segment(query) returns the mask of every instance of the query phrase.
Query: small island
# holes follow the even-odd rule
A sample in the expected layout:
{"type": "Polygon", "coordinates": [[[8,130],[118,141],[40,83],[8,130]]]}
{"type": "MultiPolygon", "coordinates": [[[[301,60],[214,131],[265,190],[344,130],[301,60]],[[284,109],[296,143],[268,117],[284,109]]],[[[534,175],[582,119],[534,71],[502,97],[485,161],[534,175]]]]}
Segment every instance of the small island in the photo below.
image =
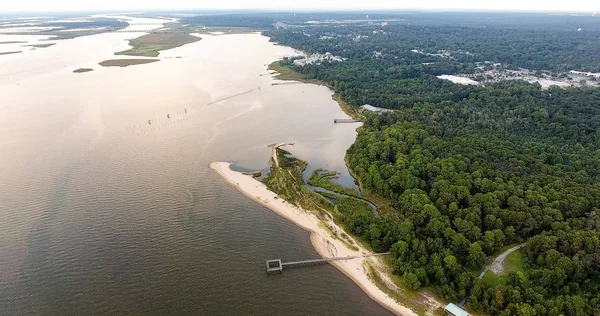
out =
{"type": "Polygon", "coordinates": [[[0,55],[5,55],[14,54],[21,53],[21,51],[10,51],[8,52],[0,52],[0,55]]]}
{"type": "Polygon", "coordinates": [[[94,71],[93,70],[92,68],[80,68],[75,70],[72,72],[77,73],[82,73],[94,71]]]}
{"type": "Polygon", "coordinates": [[[104,67],[126,67],[130,66],[135,65],[145,64],[159,61],[159,59],[114,59],[110,60],[106,60],[99,63],[99,65],[103,66],[104,67]]]}
{"type": "Polygon", "coordinates": [[[161,51],[179,47],[191,43],[196,42],[201,40],[201,38],[190,34],[191,30],[186,27],[176,25],[172,25],[165,29],[149,33],[140,37],[129,40],[129,44],[133,47],[130,49],[115,53],[115,55],[143,56],[148,57],[158,57],[161,51]]]}

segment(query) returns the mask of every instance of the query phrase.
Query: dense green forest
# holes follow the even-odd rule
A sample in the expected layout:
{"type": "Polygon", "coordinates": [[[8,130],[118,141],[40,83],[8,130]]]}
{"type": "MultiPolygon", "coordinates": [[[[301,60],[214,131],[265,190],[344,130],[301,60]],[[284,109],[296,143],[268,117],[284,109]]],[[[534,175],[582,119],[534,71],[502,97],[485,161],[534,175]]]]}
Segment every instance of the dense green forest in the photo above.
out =
{"type": "Polygon", "coordinates": [[[477,94],[457,102],[445,101],[432,105],[420,105],[381,117],[370,115],[356,142],[348,152],[349,166],[359,178],[363,187],[390,199],[398,212],[387,218],[346,218],[352,231],[370,242],[374,249],[381,251],[391,248],[396,258],[394,265],[396,272],[412,280],[414,288],[431,285],[444,297],[454,301],[469,294],[469,305],[474,309],[499,314],[505,310],[520,310],[530,306],[540,315],[590,315],[600,307],[600,275],[597,267],[600,263],[600,211],[600,189],[598,169],[600,165],[600,134],[597,129],[600,118],[600,90],[576,89],[543,91],[537,86],[514,81],[485,88],[477,94]],[[486,257],[494,254],[504,246],[529,239],[525,249],[527,276],[518,276],[521,283],[488,289],[464,269],[481,269],[486,257]],[[576,309],[563,302],[548,310],[545,301],[574,300],[581,306],[576,309]],[[562,260],[559,264],[544,258],[549,256],[562,260]],[[571,236],[577,236],[579,240],[573,245],[571,236]]]}
{"type": "Polygon", "coordinates": [[[444,299],[456,302],[467,296],[467,307],[475,311],[498,315],[598,315],[600,305],[600,90],[590,88],[544,89],[538,84],[510,81],[480,86],[465,86],[438,79],[435,75],[474,72],[476,62],[489,60],[515,67],[563,72],[573,69],[600,71],[600,20],[595,17],[493,14],[489,19],[475,14],[406,14],[384,26],[369,22],[326,24],[299,27],[307,17],[260,16],[272,41],[311,53],[330,53],[346,58],[343,62],[325,62],[300,66],[285,58],[280,64],[305,76],[326,83],[338,93],[342,100],[355,109],[364,103],[397,110],[392,113],[377,115],[368,113],[356,141],[347,152],[348,165],[360,182],[362,191],[388,199],[392,207],[378,216],[370,212],[347,212],[342,214],[344,225],[378,252],[392,251],[394,273],[401,275],[409,288],[428,287],[444,299]],[[512,272],[499,284],[491,284],[477,277],[487,260],[508,246],[523,243],[523,271],[512,272]],[[266,25],[284,20],[295,27],[273,28],[266,25]],[[442,50],[450,52],[452,58],[426,55],[442,50]]]}
{"type": "MultiPolygon", "coordinates": [[[[399,110],[381,116],[369,114],[348,154],[349,167],[361,182],[362,188],[389,199],[396,210],[378,217],[368,213],[349,214],[343,219],[350,231],[370,243],[375,251],[393,251],[395,273],[403,275],[406,284],[415,289],[426,285],[446,299],[456,301],[466,296],[468,308],[496,315],[595,315],[600,308],[600,152],[600,90],[588,88],[552,88],[544,91],[538,84],[512,81],[483,86],[462,86],[435,78],[437,74],[473,71],[473,61],[487,59],[535,69],[567,70],[571,67],[598,70],[598,55],[577,47],[592,45],[592,38],[575,32],[529,28],[491,29],[423,25],[385,28],[394,35],[378,34],[352,41],[340,36],[325,40],[319,38],[334,31],[325,28],[313,31],[276,30],[265,33],[275,41],[311,52],[328,52],[345,57],[347,61],[296,66],[288,59],[281,63],[310,78],[328,82],[349,105],[356,107],[365,103],[399,110]],[[489,256],[496,255],[504,246],[524,242],[524,272],[511,272],[502,284],[491,285],[476,276],[489,256]],[[473,53],[450,60],[409,52],[415,47],[428,51],[462,49],[473,53]],[[374,58],[373,51],[382,52],[383,58],[374,58]]],[[[356,26],[350,26],[335,34],[356,34],[356,26]]]]}

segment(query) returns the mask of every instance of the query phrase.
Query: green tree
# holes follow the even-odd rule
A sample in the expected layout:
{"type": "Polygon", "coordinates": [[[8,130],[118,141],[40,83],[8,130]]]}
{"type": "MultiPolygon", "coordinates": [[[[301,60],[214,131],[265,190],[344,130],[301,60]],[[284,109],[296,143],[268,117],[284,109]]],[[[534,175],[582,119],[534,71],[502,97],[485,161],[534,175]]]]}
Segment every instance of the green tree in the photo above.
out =
{"type": "Polygon", "coordinates": [[[472,243],[469,247],[469,254],[467,259],[467,263],[471,268],[478,269],[482,268],[485,263],[486,259],[485,253],[482,250],[481,246],[476,242],[477,243],[472,243]]]}
{"type": "Polygon", "coordinates": [[[412,273],[405,273],[404,275],[404,279],[406,283],[406,284],[409,288],[414,290],[418,289],[421,285],[421,284],[416,274],[412,273]]]}

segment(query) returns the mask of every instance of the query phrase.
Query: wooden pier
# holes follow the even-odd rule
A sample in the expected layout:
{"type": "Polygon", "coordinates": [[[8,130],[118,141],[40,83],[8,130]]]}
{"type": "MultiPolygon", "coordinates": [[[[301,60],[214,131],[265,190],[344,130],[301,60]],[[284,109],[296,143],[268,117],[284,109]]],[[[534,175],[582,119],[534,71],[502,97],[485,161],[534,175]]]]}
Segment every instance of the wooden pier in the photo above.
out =
{"type": "Polygon", "coordinates": [[[276,259],[274,260],[267,260],[266,263],[267,274],[278,274],[282,273],[283,268],[282,263],[280,259],[276,259]]]}
{"type": "Polygon", "coordinates": [[[283,85],[288,85],[303,84],[303,82],[293,81],[290,81],[286,82],[279,82],[273,83],[270,85],[274,86],[283,85]]]}
{"type": "Polygon", "coordinates": [[[360,120],[352,119],[334,119],[334,123],[354,123],[361,122],[360,120]]]}
{"type": "Polygon", "coordinates": [[[314,266],[327,264],[333,261],[340,261],[371,257],[382,256],[390,255],[390,251],[386,253],[380,253],[360,255],[356,256],[338,257],[327,258],[308,260],[288,262],[282,262],[281,259],[267,260],[266,262],[267,274],[279,274],[283,272],[283,269],[314,266]]]}

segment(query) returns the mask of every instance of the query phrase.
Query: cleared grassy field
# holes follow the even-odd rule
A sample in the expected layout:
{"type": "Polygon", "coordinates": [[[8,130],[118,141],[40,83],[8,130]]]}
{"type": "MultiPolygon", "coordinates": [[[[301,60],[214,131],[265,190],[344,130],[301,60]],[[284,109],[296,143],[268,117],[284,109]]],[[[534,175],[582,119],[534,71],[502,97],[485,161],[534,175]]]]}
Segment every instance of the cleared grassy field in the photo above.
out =
{"type": "Polygon", "coordinates": [[[302,74],[298,73],[287,67],[281,65],[280,61],[275,61],[268,66],[268,70],[276,71],[277,73],[275,76],[276,79],[281,80],[287,80],[304,82],[308,82],[302,74]]]}
{"type": "Polygon", "coordinates": [[[514,272],[524,272],[523,261],[523,254],[519,251],[515,251],[506,257],[505,262],[505,270],[506,268],[507,273],[514,272]]]}
{"type": "Polygon", "coordinates": [[[505,273],[502,275],[498,275],[489,270],[485,275],[483,279],[485,283],[489,286],[494,286],[501,285],[505,284],[505,277],[511,272],[521,272],[525,274],[523,263],[523,254],[519,251],[515,251],[506,257],[504,264],[505,273]]]}
{"type": "Polygon", "coordinates": [[[160,51],[178,47],[201,40],[201,38],[193,36],[186,32],[182,31],[169,31],[162,33],[152,33],[130,40],[129,43],[133,48],[123,51],[115,53],[115,55],[143,56],[148,57],[157,57],[160,51]]]}
{"type": "Polygon", "coordinates": [[[159,59],[115,59],[111,60],[106,60],[99,63],[99,65],[106,67],[126,67],[134,65],[145,64],[159,61],[159,59]]]}

